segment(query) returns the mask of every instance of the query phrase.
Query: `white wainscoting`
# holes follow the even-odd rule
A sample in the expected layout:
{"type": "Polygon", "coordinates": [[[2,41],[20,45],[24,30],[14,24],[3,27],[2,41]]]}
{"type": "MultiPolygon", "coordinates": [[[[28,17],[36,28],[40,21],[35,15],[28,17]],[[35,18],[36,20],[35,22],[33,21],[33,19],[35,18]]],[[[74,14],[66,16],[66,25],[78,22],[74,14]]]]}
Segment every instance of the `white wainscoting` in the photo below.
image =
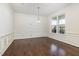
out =
{"type": "Polygon", "coordinates": [[[8,34],[4,36],[0,37],[0,55],[2,55],[6,50],[13,41],[14,40],[13,36],[14,38],[14,33],[9,33],[11,34],[8,34]]]}
{"type": "Polygon", "coordinates": [[[74,46],[79,47],[79,35],[77,34],[58,34],[50,33],[48,37],[55,39],[59,41],[67,43],[74,46]]]}

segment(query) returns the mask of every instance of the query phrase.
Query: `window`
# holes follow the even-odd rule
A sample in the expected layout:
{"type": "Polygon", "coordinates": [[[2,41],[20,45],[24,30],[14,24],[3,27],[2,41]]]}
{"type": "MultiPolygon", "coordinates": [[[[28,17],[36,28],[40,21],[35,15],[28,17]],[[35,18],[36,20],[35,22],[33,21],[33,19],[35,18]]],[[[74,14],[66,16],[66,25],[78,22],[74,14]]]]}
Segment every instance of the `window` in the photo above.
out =
{"type": "Polygon", "coordinates": [[[58,15],[60,16],[56,16],[52,18],[52,31],[53,33],[57,33],[64,34],[65,32],[65,15],[58,15]]]}
{"type": "Polygon", "coordinates": [[[52,32],[55,33],[56,33],[56,29],[57,23],[57,17],[53,17],[52,24],[52,29],[53,27],[52,32]]]}

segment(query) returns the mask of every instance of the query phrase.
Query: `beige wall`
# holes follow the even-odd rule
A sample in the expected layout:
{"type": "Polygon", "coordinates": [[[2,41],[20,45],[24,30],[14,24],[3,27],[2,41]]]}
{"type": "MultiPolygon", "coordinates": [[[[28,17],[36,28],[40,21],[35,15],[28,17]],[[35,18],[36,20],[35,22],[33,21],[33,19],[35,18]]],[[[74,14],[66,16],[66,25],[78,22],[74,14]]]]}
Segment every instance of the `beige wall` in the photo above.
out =
{"type": "Polygon", "coordinates": [[[5,4],[1,3],[0,6],[0,37],[13,32],[13,12],[10,6],[8,5],[10,4],[4,3],[5,4]]]}
{"type": "Polygon", "coordinates": [[[66,24],[66,33],[79,34],[79,26],[78,28],[79,22],[79,4],[75,4],[73,5],[68,7],[65,12],[66,14],[66,21],[67,19],[66,24]]]}
{"type": "Polygon", "coordinates": [[[48,26],[47,19],[45,17],[41,16],[40,17],[40,23],[35,22],[37,21],[37,16],[28,14],[20,13],[15,13],[15,39],[19,39],[23,38],[21,39],[26,38],[39,37],[44,37],[45,36],[46,38],[48,31],[48,26]]]}
{"type": "Polygon", "coordinates": [[[0,3],[0,55],[2,55],[8,47],[13,41],[13,21],[14,23],[13,18],[13,14],[14,16],[13,11],[9,4],[5,3],[0,3]]]}
{"type": "Polygon", "coordinates": [[[54,13],[48,17],[49,21],[49,37],[54,38],[61,41],[65,42],[69,44],[75,45],[75,46],[79,47],[79,25],[78,27],[79,23],[79,4],[73,4],[71,5],[66,7],[54,13]],[[51,31],[51,19],[53,16],[60,15],[61,14],[65,14],[67,16],[65,18],[66,22],[66,26],[65,24],[66,30],[66,34],[53,34],[51,31]]]}

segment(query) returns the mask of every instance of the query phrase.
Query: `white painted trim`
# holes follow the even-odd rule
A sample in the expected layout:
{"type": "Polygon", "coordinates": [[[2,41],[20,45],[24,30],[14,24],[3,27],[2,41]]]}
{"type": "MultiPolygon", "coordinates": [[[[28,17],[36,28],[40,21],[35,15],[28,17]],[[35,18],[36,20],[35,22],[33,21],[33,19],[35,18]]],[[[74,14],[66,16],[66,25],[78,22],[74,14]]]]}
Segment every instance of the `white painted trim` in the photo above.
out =
{"type": "Polygon", "coordinates": [[[11,44],[14,40],[11,40],[13,41],[9,43],[4,49],[3,51],[2,49],[2,53],[1,51],[0,56],[4,55],[3,54],[11,44]]]}
{"type": "Polygon", "coordinates": [[[6,50],[11,44],[14,40],[14,33],[9,33],[11,34],[8,34],[2,37],[0,37],[1,45],[0,56],[3,55],[3,54],[6,50]],[[6,41],[6,46],[5,44],[6,41]]]}
{"type": "Polygon", "coordinates": [[[79,35],[71,34],[56,34],[50,33],[48,37],[54,39],[55,39],[59,41],[64,42],[71,45],[78,47],[79,47],[79,35]]]}
{"type": "Polygon", "coordinates": [[[47,36],[38,36],[34,37],[30,37],[20,38],[15,38],[14,40],[26,39],[33,38],[44,37],[49,37],[47,36]]]}

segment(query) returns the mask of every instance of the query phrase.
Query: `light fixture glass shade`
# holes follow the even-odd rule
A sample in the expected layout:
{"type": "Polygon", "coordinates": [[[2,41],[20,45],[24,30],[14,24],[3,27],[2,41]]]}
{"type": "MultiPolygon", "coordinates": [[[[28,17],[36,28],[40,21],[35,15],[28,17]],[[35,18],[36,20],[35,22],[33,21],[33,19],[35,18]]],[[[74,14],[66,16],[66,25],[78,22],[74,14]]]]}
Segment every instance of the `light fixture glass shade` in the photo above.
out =
{"type": "Polygon", "coordinates": [[[37,12],[38,10],[37,17],[37,21],[35,22],[40,23],[39,11],[40,7],[37,7],[37,12]]]}

